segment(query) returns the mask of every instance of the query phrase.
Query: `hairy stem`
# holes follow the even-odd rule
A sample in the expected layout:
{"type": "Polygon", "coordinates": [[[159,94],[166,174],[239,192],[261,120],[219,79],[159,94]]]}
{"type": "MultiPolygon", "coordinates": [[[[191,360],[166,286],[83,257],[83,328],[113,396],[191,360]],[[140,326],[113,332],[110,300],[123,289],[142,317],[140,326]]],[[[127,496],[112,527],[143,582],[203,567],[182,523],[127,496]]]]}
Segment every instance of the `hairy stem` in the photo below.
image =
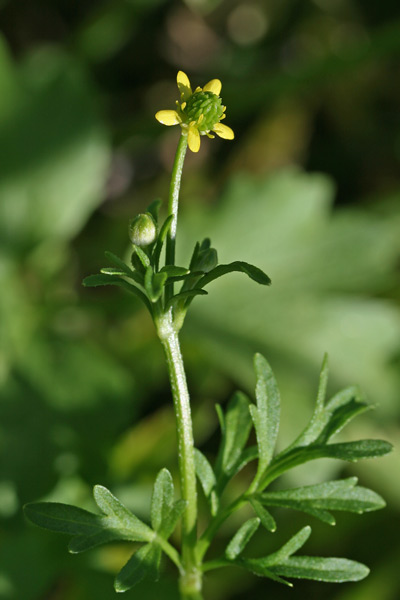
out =
{"type": "MultiPolygon", "coordinates": [[[[175,265],[175,252],[177,225],[179,200],[179,196],[183,166],[187,148],[187,134],[182,133],[178,145],[173,166],[169,193],[168,208],[168,214],[173,216],[170,229],[166,241],[166,265],[175,265]]],[[[173,283],[171,283],[166,286],[166,302],[173,296],[173,283]]]]}

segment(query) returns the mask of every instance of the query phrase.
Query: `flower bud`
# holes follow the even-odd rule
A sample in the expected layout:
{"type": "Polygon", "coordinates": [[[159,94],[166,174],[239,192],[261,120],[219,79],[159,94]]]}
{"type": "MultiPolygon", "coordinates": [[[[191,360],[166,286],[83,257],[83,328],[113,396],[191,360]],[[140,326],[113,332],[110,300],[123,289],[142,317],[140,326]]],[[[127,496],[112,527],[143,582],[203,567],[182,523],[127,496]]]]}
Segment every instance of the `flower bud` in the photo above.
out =
{"type": "Polygon", "coordinates": [[[157,229],[153,217],[148,213],[147,213],[137,215],[130,223],[129,228],[129,237],[132,243],[137,246],[144,247],[150,245],[156,240],[157,234],[157,229]]]}

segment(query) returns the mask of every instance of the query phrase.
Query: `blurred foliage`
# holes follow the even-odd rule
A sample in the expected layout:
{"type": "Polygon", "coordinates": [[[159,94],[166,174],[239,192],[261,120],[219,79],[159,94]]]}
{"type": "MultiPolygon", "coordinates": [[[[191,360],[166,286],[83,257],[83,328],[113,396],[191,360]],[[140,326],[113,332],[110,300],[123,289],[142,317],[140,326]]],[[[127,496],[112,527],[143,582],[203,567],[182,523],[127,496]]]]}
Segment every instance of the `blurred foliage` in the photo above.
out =
{"type": "MultiPolygon", "coordinates": [[[[3,0],[0,4],[0,256],[0,597],[6,600],[103,600],[115,598],[109,573],[116,573],[129,554],[129,547],[119,545],[99,550],[93,559],[68,557],[63,540],[27,527],[20,512],[22,503],[43,498],[70,502],[91,509],[90,487],[97,482],[111,487],[124,503],[145,518],[154,473],[162,466],[175,470],[175,433],[163,356],[146,315],[120,290],[81,290],[81,278],[103,266],[102,252],[107,249],[121,255],[127,247],[127,221],[158,195],[165,197],[176,137],[156,124],[153,112],[175,101],[175,72],[183,67],[199,85],[217,75],[223,82],[222,94],[237,138],[235,144],[204,143],[200,155],[187,157],[182,195],[180,256],[186,260],[193,241],[209,235],[219,249],[221,262],[242,259],[259,264],[274,280],[271,289],[259,291],[238,274],[217,283],[207,299],[197,299],[183,331],[198,443],[213,453],[217,423],[213,403],[225,401],[234,387],[252,388],[251,355],[260,350],[270,359],[283,392],[283,432],[287,439],[310,414],[322,352],[330,352],[332,390],[357,382],[378,409],[364,417],[349,436],[399,439],[399,299],[400,159],[398,61],[400,42],[397,2],[319,0],[230,1],[226,0],[121,0],[73,3],[62,0],[3,0]]],[[[280,599],[326,596],[327,600],[396,600],[399,596],[397,569],[400,548],[396,533],[400,518],[399,454],[356,469],[362,483],[375,487],[390,503],[381,514],[341,521],[326,549],[324,525],[314,525],[309,552],[351,556],[371,566],[372,574],[362,583],[343,587],[299,582],[293,591],[279,590],[280,599]]],[[[222,573],[207,580],[209,599],[238,600],[251,594],[255,598],[277,593],[274,585],[236,573],[222,573]]],[[[176,583],[165,572],[163,598],[177,599],[176,583]]],[[[304,524],[301,515],[278,532],[282,541],[304,524]]],[[[157,588],[143,584],[137,592],[142,599],[153,598],[157,588]]],[[[229,537],[236,525],[227,523],[224,533],[229,537]]],[[[315,474],[301,471],[309,484],[315,474]]]]}

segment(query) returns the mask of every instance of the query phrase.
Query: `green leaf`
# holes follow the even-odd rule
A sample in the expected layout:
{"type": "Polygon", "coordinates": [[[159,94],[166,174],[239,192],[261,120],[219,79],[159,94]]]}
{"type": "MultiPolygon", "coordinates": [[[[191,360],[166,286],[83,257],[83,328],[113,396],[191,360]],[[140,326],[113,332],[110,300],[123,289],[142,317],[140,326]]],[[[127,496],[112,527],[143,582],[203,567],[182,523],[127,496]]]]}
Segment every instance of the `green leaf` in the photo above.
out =
{"type": "Polygon", "coordinates": [[[144,284],[145,282],[145,288],[149,298],[153,303],[158,301],[157,300],[161,297],[167,277],[167,273],[154,273],[152,267],[148,266],[146,270],[144,284]]]}
{"type": "Polygon", "coordinates": [[[117,527],[120,529],[126,529],[133,536],[133,541],[151,541],[154,537],[154,531],[134,515],[106,488],[97,484],[94,488],[94,498],[97,505],[107,517],[107,527],[117,527]]]}
{"type": "Polygon", "coordinates": [[[215,472],[218,484],[218,489],[221,493],[229,479],[236,473],[237,466],[241,459],[242,454],[250,433],[252,423],[249,411],[249,406],[250,402],[246,395],[241,392],[235,392],[228,403],[225,414],[219,406],[217,410],[221,423],[221,427],[222,437],[215,467],[215,472]]]}
{"type": "Polygon", "coordinates": [[[275,532],[277,527],[274,519],[270,513],[264,507],[258,499],[253,497],[249,500],[254,511],[260,520],[265,529],[271,532],[275,532]]]}
{"type": "Polygon", "coordinates": [[[240,559],[235,562],[237,564],[257,575],[267,577],[290,586],[292,585],[279,577],[279,575],[284,575],[284,573],[279,570],[276,565],[286,564],[286,563],[294,553],[302,547],[309,537],[311,533],[311,528],[307,526],[302,529],[296,534],[283,546],[276,552],[265,557],[254,559],[240,559]]]}
{"type": "Polygon", "coordinates": [[[155,222],[158,223],[159,215],[160,208],[162,204],[162,201],[159,197],[151,202],[146,211],[147,212],[151,214],[155,222]]]}
{"type": "Polygon", "coordinates": [[[155,543],[150,543],[141,547],[129,560],[117,576],[115,580],[114,587],[117,592],[124,592],[133,587],[145,578],[155,582],[158,577],[159,567],[161,556],[161,548],[155,543]]]}
{"type": "Polygon", "coordinates": [[[209,503],[212,515],[215,516],[218,510],[219,502],[216,490],[217,481],[213,470],[208,460],[201,451],[195,448],[195,464],[196,474],[201,484],[205,496],[209,503]]]}
{"type": "Polygon", "coordinates": [[[96,274],[86,277],[83,281],[83,285],[86,287],[95,287],[108,285],[112,285],[121,287],[127,291],[137,296],[147,307],[151,312],[151,305],[148,299],[144,293],[137,287],[118,277],[104,274],[96,274]]]}
{"type": "MultiPolygon", "coordinates": [[[[242,261],[236,261],[229,264],[222,264],[217,266],[204,275],[199,281],[198,286],[203,287],[212,281],[229,273],[234,272],[241,272],[247,275],[251,279],[262,285],[270,285],[272,280],[260,269],[252,265],[242,261]]],[[[194,271],[195,270],[200,270],[196,264],[194,271]]]]}
{"type": "Polygon", "coordinates": [[[385,504],[384,500],[377,494],[371,490],[358,486],[356,477],[296,488],[289,490],[282,490],[275,492],[267,492],[257,497],[262,504],[268,506],[277,506],[295,509],[311,514],[331,524],[336,522],[327,510],[334,510],[354,512],[359,514],[383,508],[385,504]]]}
{"type": "Polygon", "coordinates": [[[171,510],[174,498],[174,487],[172,477],[169,471],[164,467],[158,474],[154,484],[151,505],[151,523],[154,530],[158,531],[171,510]]]}
{"type": "Polygon", "coordinates": [[[110,251],[105,251],[104,253],[107,259],[114,263],[120,270],[124,272],[127,276],[131,276],[133,272],[131,268],[121,259],[110,251]]]}
{"type": "Polygon", "coordinates": [[[149,257],[145,251],[139,246],[133,244],[134,252],[134,254],[138,257],[140,262],[145,269],[147,269],[150,265],[150,261],[149,257]]]}
{"type": "Polygon", "coordinates": [[[168,539],[174,531],[177,524],[187,506],[187,501],[180,499],[174,502],[170,510],[165,517],[158,532],[161,537],[168,539]]]}
{"type": "Polygon", "coordinates": [[[153,264],[157,270],[158,269],[159,261],[162,249],[164,242],[172,223],[173,215],[169,215],[165,220],[162,226],[159,234],[157,240],[154,250],[153,255],[153,264]]]}
{"type": "Polygon", "coordinates": [[[174,296],[170,299],[166,305],[165,310],[167,310],[171,307],[173,307],[180,303],[182,300],[184,301],[198,295],[204,295],[202,296],[209,294],[205,290],[199,289],[193,289],[191,290],[187,290],[179,293],[174,296]]]}
{"type": "Polygon", "coordinates": [[[29,504],[24,507],[25,514],[32,523],[49,530],[74,536],[69,545],[69,552],[77,553],[114,540],[149,541],[154,538],[154,532],[146,525],[126,509],[107,489],[100,486],[95,486],[94,493],[96,502],[106,516],[96,515],[80,508],[60,503],[39,503],[29,504]]]}
{"type": "Polygon", "coordinates": [[[272,459],[275,446],[278,434],[280,414],[280,397],[277,384],[271,368],[265,358],[260,354],[255,354],[254,363],[256,374],[256,392],[257,406],[253,405],[250,406],[250,412],[255,426],[259,456],[259,460],[256,481],[260,480],[272,459]]]}
{"type": "Polygon", "coordinates": [[[160,274],[165,272],[167,274],[168,278],[178,278],[187,275],[190,271],[186,268],[173,265],[166,265],[160,270],[160,274]]]}
{"type": "Polygon", "coordinates": [[[366,440],[343,443],[323,445],[315,444],[307,447],[295,448],[276,457],[269,467],[259,488],[263,489],[272,481],[277,478],[280,474],[294,467],[319,458],[333,458],[353,462],[363,459],[372,458],[383,456],[391,452],[393,448],[390,443],[382,440],[366,440]]]}
{"type": "Polygon", "coordinates": [[[102,530],[102,517],[77,507],[60,503],[52,502],[40,502],[38,503],[31,503],[24,506],[24,512],[26,517],[34,524],[45,529],[60,533],[72,535],[91,535],[97,533],[102,530]]]}
{"type": "Polygon", "coordinates": [[[302,556],[300,557],[292,557],[280,564],[275,565],[270,569],[274,573],[285,577],[307,579],[326,582],[333,582],[338,583],[363,580],[369,573],[369,569],[363,564],[343,558],[327,558],[302,556]]]}
{"type": "Polygon", "coordinates": [[[252,518],[245,522],[236,533],[231,540],[227,546],[225,551],[225,555],[229,560],[233,560],[237,558],[242,552],[258,528],[260,524],[260,518],[252,518]]]}
{"type": "MultiPolygon", "coordinates": [[[[337,433],[351,420],[356,416],[370,409],[367,404],[359,401],[360,393],[357,387],[351,386],[339,392],[324,406],[321,390],[319,392],[319,398],[313,415],[308,425],[299,437],[290,445],[288,449],[301,446],[305,446],[315,442],[326,443],[337,433]]],[[[327,378],[327,365],[326,362],[321,375],[321,381],[327,378]]]]}

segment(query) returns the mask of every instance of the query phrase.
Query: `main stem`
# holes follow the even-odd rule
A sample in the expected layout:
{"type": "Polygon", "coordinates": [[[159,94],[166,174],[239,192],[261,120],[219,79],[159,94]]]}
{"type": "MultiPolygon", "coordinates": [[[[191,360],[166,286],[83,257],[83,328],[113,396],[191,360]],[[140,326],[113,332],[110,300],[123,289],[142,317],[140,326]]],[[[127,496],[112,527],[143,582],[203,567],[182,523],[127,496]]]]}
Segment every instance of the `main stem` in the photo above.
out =
{"type": "MultiPolygon", "coordinates": [[[[197,539],[197,495],[194,456],[194,443],[189,394],[179,340],[177,327],[174,323],[174,316],[171,308],[166,312],[158,317],[157,330],[164,349],[167,362],[173,398],[177,429],[179,465],[182,499],[188,502],[183,516],[182,529],[182,561],[184,572],[181,576],[180,583],[181,600],[202,600],[201,589],[202,585],[201,572],[198,567],[195,555],[195,547],[197,539]]],[[[168,215],[172,217],[171,224],[166,243],[166,265],[174,265],[180,187],[184,160],[187,148],[187,135],[182,133],[179,141],[172,171],[168,208],[168,215]]],[[[166,287],[165,296],[165,303],[173,296],[173,282],[166,287]]]]}

